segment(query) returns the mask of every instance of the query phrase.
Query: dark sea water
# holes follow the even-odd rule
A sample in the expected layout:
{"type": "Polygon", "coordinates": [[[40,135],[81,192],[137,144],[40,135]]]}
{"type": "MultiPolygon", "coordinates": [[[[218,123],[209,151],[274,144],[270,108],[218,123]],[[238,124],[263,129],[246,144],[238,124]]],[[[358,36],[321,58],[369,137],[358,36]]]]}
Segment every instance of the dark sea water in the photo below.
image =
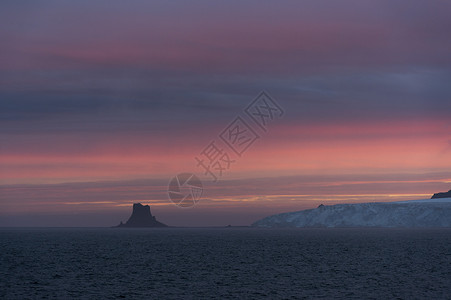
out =
{"type": "Polygon", "coordinates": [[[282,229],[226,228],[115,229],[111,228],[95,229],[55,229],[0,229],[0,299],[63,299],[72,298],[95,299],[205,299],[209,298],[228,299],[256,299],[260,298],[287,299],[451,299],[451,229],[282,229]]]}

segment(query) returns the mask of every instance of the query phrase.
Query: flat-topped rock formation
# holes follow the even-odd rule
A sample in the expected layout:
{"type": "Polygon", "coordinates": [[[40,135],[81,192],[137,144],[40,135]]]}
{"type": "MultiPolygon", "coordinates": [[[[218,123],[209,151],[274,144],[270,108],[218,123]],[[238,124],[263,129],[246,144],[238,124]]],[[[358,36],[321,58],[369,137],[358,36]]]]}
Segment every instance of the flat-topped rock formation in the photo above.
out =
{"type": "Polygon", "coordinates": [[[148,205],[143,205],[140,203],[133,203],[133,210],[132,214],[128,220],[125,224],[121,222],[117,227],[141,228],[146,227],[166,227],[168,226],[156,220],[155,216],[151,215],[150,206],[148,205]]]}

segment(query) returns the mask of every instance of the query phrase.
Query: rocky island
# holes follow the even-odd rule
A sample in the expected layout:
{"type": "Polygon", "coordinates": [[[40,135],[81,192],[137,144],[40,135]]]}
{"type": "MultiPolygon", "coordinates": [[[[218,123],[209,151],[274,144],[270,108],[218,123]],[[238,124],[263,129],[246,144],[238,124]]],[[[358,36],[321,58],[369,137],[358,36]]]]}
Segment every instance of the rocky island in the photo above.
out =
{"type": "Polygon", "coordinates": [[[156,220],[155,216],[151,215],[150,206],[148,205],[143,205],[140,203],[133,203],[133,210],[132,214],[128,220],[125,224],[121,221],[119,225],[115,226],[116,227],[140,228],[159,227],[168,227],[168,226],[156,220]]]}

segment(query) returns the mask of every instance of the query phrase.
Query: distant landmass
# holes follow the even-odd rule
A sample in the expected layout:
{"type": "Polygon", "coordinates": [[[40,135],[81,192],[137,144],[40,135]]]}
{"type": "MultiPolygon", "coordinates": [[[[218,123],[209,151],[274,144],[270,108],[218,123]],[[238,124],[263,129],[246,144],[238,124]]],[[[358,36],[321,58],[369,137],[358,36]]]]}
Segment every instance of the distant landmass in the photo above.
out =
{"type": "Polygon", "coordinates": [[[283,213],[266,217],[252,224],[252,226],[259,227],[401,227],[410,228],[433,227],[451,227],[451,196],[449,192],[436,194],[430,199],[393,202],[365,203],[353,204],[321,205],[314,209],[310,209],[294,212],[283,213]]]}
{"type": "Polygon", "coordinates": [[[431,198],[431,199],[444,198],[451,198],[451,190],[447,191],[449,192],[445,192],[435,193],[431,198]]]}
{"type": "Polygon", "coordinates": [[[132,214],[128,220],[125,224],[121,221],[119,225],[115,226],[116,227],[142,228],[155,227],[168,227],[167,225],[160,222],[156,220],[155,216],[152,215],[150,209],[150,205],[143,205],[140,203],[134,203],[133,206],[133,210],[132,214]]]}

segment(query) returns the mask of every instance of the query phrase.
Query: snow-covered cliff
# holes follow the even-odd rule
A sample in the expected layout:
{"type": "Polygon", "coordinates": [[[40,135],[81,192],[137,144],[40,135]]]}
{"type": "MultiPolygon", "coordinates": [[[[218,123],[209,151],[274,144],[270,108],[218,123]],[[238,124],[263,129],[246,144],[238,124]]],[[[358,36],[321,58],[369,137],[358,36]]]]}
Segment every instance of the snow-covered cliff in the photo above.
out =
{"type": "Polygon", "coordinates": [[[254,223],[253,226],[262,227],[451,227],[451,198],[442,198],[440,199],[434,199],[381,203],[340,204],[328,206],[322,206],[312,209],[269,216],[254,223]]]}

